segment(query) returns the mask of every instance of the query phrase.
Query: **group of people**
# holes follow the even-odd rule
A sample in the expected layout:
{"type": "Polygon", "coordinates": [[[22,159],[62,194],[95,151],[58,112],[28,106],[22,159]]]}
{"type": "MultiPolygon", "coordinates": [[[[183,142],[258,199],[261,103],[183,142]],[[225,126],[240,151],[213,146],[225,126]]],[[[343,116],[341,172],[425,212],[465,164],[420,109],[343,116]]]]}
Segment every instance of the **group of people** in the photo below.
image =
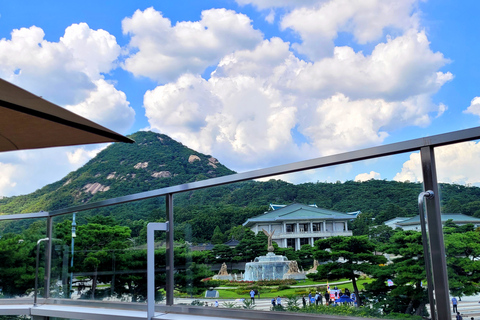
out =
{"type": "Polygon", "coordinates": [[[305,295],[302,297],[302,301],[303,307],[306,307],[307,303],[310,305],[323,305],[323,301],[325,298],[325,305],[328,305],[332,303],[343,295],[346,295],[353,300],[356,301],[354,293],[350,294],[349,288],[345,288],[345,290],[342,294],[342,290],[335,287],[331,292],[327,290],[323,295],[318,291],[313,295],[311,291],[308,295],[308,301],[305,295]]]}
{"type": "MultiPolygon", "coordinates": [[[[453,297],[452,296],[451,303],[452,301],[453,313],[456,313],[456,320],[463,320],[463,318],[459,311],[458,310],[458,302],[457,298],[453,297]]],[[[470,320],[474,320],[474,316],[473,318],[472,316],[470,320]]]]}
{"type": "Polygon", "coordinates": [[[278,298],[272,298],[271,303],[273,307],[277,306],[281,306],[281,297],[279,296],[276,297],[278,298]]]}

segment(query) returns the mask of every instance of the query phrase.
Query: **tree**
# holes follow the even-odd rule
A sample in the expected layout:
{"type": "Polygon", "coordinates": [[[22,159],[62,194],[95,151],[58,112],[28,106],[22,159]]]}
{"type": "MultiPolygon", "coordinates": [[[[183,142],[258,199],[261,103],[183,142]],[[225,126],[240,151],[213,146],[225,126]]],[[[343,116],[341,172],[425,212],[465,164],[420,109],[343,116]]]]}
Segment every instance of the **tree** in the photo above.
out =
{"type": "Polygon", "coordinates": [[[464,232],[445,234],[445,246],[447,257],[447,264],[449,280],[449,285],[451,293],[455,296],[472,295],[479,293],[480,289],[477,284],[480,282],[480,233],[476,231],[467,231],[469,232],[464,232]]]}
{"type": "Polygon", "coordinates": [[[213,237],[212,235],[211,242],[214,244],[222,244],[224,241],[224,236],[219,226],[217,225],[214,230],[213,233],[213,237]]]}
{"type": "Polygon", "coordinates": [[[374,225],[374,214],[372,213],[367,212],[363,213],[362,211],[356,218],[349,222],[349,229],[353,231],[352,232],[354,236],[364,235],[368,234],[370,227],[374,225]]]}
{"type": "MultiPolygon", "coordinates": [[[[92,278],[92,285],[91,292],[92,298],[94,298],[98,279],[98,272],[99,266],[108,270],[112,269],[112,255],[115,250],[119,250],[127,248],[129,244],[128,238],[130,238],[131,232],[128,227],[104,225],[93,223],[77,226],[77,235],[75,245],[77,250],[74,268],[79,268],[83,271],[88,271],[93,272],[92,278]]],[[[111,279],[104,279],[108,281],[111,279]]]]}
{"type": "Polygon", "coordinates": [[[261,255],[265,255],[267,252],[267,248],[268,240],[266,235],[263,232],[259,232],[256,236],[252,230],[247,230],[243,238],[240,242],[235,248],[234,252],[236,256],[234,260],[237,261],[252,261],[257,257],[261,255]]]}
{"type": "Polygon", "coordinates": [[[443,206],[442,211],[444,213],[462,213],[462,205],[460,201],[454,198],[452,198],[443,206]]]}
{"type": "Polygon", "coordinates": [[[382,224],[383,225],[374,226],[370,228],[368,233],[370,240],[380,246],[381,245],[387,244],[396,231],[392,228],[386,225],[382,224]]]}
{"type": "Polygon", "coordinates": [[[212,250],[215,257],[215,261],[218,263],[222,263],[224,262],[231,261],[234,255],[233,250],[232,248],[227,245],[223,244],[216,244],[212,250]]]}
{"type": "Polygon", "coordinates": [[[377,268],[379,264],[385,264],[386,258],[381,255],[375,255],[375,245],[368,238],[368,236],[355,236],[347,237],[337,236],[321,240],[315,242],[315,249],[314,257],[320,261],[326,262],[326,264],[320,265],[317,269],[318,272],[312,277],[317,278],[347,278],[351,280],[357,299],[358,305],[362,304],[357,284],[357,279],[361,273],[370,274],[374,268],[377,268]]]}
{"type": "Polygon", "coordinates": [[[26,293],[26,291],[34,287],[35,271],[35,242],[24,240],[21,235],[17,235],[7,234],[0,239],[0,261],[3,261],[0,265],[0,284],[4,296],[11,296],[22,295],[26,293]]]}
{"type": "Polygon", "coordinates": [[[391,238],[389,243],[383,247],[384,252],[391,254],[395,257],[392,264],[388,265],[386,269],[373,271],[373,276],[377,278],[376,282],[377,289],[383,285],[385,291],[390,291],[385,303],[386,307],[386,312],[399,312],[424,316],[425,305],[428,301],[427,290],[421,285],[426,279],[425,264],[421,233],[414,231],[397,231],[391,238]],[[393,280],[394,286],[387,288],[386,277],[393,280]],[[384,272],[383,276],[378,272],[384,272]]]}

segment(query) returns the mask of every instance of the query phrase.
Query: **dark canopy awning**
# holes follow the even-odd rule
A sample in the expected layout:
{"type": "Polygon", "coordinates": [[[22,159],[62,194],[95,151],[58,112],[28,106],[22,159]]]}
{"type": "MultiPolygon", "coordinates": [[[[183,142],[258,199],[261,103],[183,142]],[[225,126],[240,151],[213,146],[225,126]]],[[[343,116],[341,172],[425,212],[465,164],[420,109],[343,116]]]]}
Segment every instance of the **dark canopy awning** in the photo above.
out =
{"type": "Polygon", "coordinates": [[[0,152],[6,151],[52,147],[112,142],[122,142],[133,143],[134,141],[130,139],[45,100],[0,78],[0,152]]]}

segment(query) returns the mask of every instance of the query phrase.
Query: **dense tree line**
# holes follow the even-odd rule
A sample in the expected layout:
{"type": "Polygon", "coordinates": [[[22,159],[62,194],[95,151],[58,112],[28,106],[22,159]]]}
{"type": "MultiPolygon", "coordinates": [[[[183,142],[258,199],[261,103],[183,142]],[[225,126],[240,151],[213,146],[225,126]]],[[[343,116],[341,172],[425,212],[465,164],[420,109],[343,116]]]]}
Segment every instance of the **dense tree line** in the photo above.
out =
{"type": "MultiPolygon", "coordinates": [[[[312,267],[314,259],[323,262],[310,277],[317,280],[351,279],[360,303],[380,308],[386,313],[426,314],[425,306],[428,302],[424,261],[421,234],[415,231],[394,230],[385,226],[371,227],[366,235],[347,237],[335,237],[316,241],[314,246],[305,245],[298,251],[288,248],[280,248],[274,244],[276,254],[284,255],[290,260],[296,260],[300,268],[306,270],[312,267]],[[373,280],[362,292],[355,283],[360,275],[372,276],[373,280]],[[380,252],[390,254],[392,258],[388,262],[380,252]]],[[[60,297],[69,297],[69,275],[72,271],[74,275],[73,283],[74,289],[84,299],[99,299],[109,296],[141,302],[146,300],[146,250],[144,245],[139,245],[130,228],[119,225],[114,219],[101,216],[88,217],[88,222],[77,227],[73,268],[69,268],[71,239],[71,221],[66,220],[55,225],[54,250],[52,269],[52,295],[60,297]]],[[[189,242],[179,242],[175,247],[175,283],[178,294],[193,295],[203,292],[209,284],[202,279],[211,277],[222,262],[226,262],[230,271],[241,272],[232,268],[234,262],[247,262],[267,253],[267,239],[263,233],[255,234],[249,229],[238,227],[233,231],[241,238],[240,244],[234,248],[219,243],[210,251],[192,251],[189,242]]],[[[21,296],[30,293],[34,285],[36,240],[44,237],[45,221],[37,221],[21,234],[8,234],[0,238],[0,257],[4,263],[0,267],[0,285],[4,296],[21,296]]],[[[448,220],[444,228],[450,291],[456,296],[479,294],[480,271],[480,232],[471,225],[459,226],[448,220]]],[[[165,283],[166,251],[160,234],[156,240],[158,244],[155,253],[157,299],[161,299],[165,283]]],[[[44,269],[41,264],[40,280],[44,269]]],[[[142,234],[142,227],[137,233],[142,234]]]]}

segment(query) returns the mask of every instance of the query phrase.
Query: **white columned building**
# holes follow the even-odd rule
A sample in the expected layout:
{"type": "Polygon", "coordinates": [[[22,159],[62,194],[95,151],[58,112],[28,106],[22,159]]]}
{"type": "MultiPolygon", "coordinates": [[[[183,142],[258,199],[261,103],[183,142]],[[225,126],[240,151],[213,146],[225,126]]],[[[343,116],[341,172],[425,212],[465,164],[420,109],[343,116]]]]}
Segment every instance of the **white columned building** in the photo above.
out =
{"type": "Polygon", "coordinates": [[[281,248],[291,247],[298,251],[305,243],[313,246],[315,240],[336,236],[351,236],[352,232],[348,228],[348,221],[355,219],[359,211],[350,214],[319,208],[315,205],[307,205],[294,203],[290,205],[270,205],[270,210],[261,215],[248,219],[243,225],[249,228],[256,233],[261,232],[263,228],[270,233],[275,230],[272,240],[276,242],[281,248]],[[327,225],[332,227],[327,229],[327,225]]]}

